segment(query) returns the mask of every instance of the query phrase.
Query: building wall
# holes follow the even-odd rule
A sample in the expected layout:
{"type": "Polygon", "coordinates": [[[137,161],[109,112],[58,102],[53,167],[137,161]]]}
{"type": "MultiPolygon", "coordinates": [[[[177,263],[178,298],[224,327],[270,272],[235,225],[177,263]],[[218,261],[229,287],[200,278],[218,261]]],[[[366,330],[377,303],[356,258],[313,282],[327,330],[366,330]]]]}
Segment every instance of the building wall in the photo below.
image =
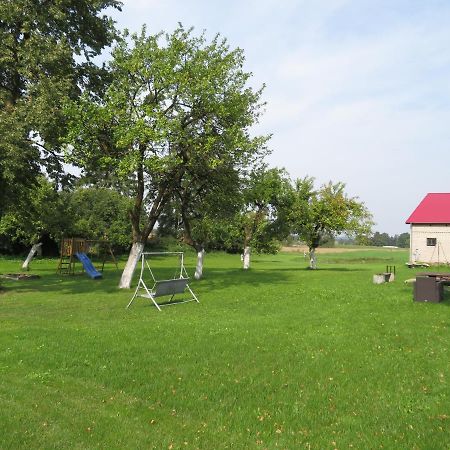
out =
{"type": "Polygon", "coordinates": [[[410,261],[415,262],[423,262],[432,264],[443,263],[450,263],[450,224],[411,224],[411,236],[410,261]],[[436,246],[431,246],[427,245],[427,239],[432,239],[436,239],[436,246]]]}

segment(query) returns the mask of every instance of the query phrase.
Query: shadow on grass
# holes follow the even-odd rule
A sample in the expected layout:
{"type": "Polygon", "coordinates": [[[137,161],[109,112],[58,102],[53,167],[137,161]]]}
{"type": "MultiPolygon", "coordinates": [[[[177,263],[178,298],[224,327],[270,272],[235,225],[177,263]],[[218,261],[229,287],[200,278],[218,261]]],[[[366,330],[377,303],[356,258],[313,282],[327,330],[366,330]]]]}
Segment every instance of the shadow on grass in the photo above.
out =
{"type": "MultiPolygon", "coordinates": [[[[58,292],[62,295],[70,295],[88,293],[104,293],[108,294],[121,292],[118,287],[121,271],[107,272],[103,278],[94,280],[89,278],[85,275],[62,276],[57,274],[40,274],[41,278],[37,280],[20,281],[10,281],[3,287],[5,292],[43,292],[54,293],[58,292]]],[[[196,287],[210,289],[219,289],[237,285],[251,285],[255,287],[262,285],[284,283],[293,277],[288,275],[294,271],[290,269],[250,271],[244,271],[240,269],[213,269],[205,269],[204,277],[199,281],[191,279],[189,283],[195,292],[196,287]]],[[[138,271],[135,272],[131,289],[121,291],[127,295],[131,295],[137,285],[138,277],[138,271]]],[[[145,279],[150,288],[153,283],[148,275],[145,279]]]]}
{"type": "Polygon", "coordinates": [[[205,269],[203,279],[193,282],[199,286],[202,285],[214,288],[229,287],[233,285],[241,285],[250,284],[253,286],[282,283],[287,281],[293,277],[288,275],[293,272],[292,269],[258,270],[259,271],[251,270],[245,271],[242,269],[218,269],[213,268],[209,269],[205,269]]]}
{"type": "Polygon", "coordinates": [[[368,264],[377,263],[385,263],[383,264],[391,263],[396,260],[393,258],[325,258],[320,261],[327,264],[359,264],[364,263],[362,264],[370,263],[368,264]]]}
{"type": "MultiPolygon", "coordinates": [[[[367,269],[361,268],[328,267],[312,270],[307,267],[295,266],[281,267],[254,268],[246,271],[241,268],[211,268],[205,267],[203,278],[198,281],[191,278],[189,283],[195,292],[198,287],[199,291],[213,289],[225,289],[237,286],[250,286],[255,287],[299,282],[297,274],[306,279],[310,276],[305,273],[310,272],[312,278],[316,279],[322,274],[362,272],[367,269]]],[[[119,290],[118,286],[122,270],[105,270],[102,279],[93,280],[85,274],[70,275],[62,275],[46,271],[38,273],[41,278],[36,280],[29,280],[9,281],[3,287],[5,292],[21,292],[26,293],[35,291],[39,292],[58,293],[62,295],[73,295],[87,293],[109,294],[123,292],[124,296],[128,296],[135,290],[140,272],[136,270],[131,289],[127,290],[119,290]]],[[[146,279],[149,287],[153,285],[149,275],[146,279]]],[[[193,272],[193,268],[189,268],[189,273],[193,272]]]]}
{"type": "Polygon", "coordinates": [[[120,277],[120,273],[118,270],[117,274],[107,273],[103,278],[94,280],[82,274],[70,276],[62,276],[58,274],[40,274],[40,279],[32,280],[27,280],[9,281],[8,284],[3,286],[5,291],[22,292],[28,292],[32,291],[43,292],[59,292],[63,295],[70,294],[98,292],[108,293],[117,292],[117,287],[120,277]]]}
{"type": "Polygon", "coordinates": [[[205,269],[204,276],[201,281],[196,281],[190,285],[195,291],[195,285],[202,289],[224,289],[236,286],[240,286],[244,287],[250,285],[255,288],[270,285],[274,286],[289,283],[295,284],[307,282],[309,278],[317,280],[320,274],[326,275],[336,273],[356,273],[363,269],[328,268],[313,270],[306,268],[275,268],[243,271],[243,269],[220,269],[213,268],[209,269],[205,269]]]}
{"type": "Polygon", "coordinates": [[[446,286],[443,291],[443,297],[441,302],[439,302],[445,306],[450,307],[450,287],[446,286]]]}
{"type": "Polygon", "coordinates": [[[360,272],[365,271],[368,269],[346,268],[342,267],[328,268],[324,268],[320,267],[316,269],[311,269],[308,267],[301,269],[304,271],[313,273],[328,272],[360,272]]]}

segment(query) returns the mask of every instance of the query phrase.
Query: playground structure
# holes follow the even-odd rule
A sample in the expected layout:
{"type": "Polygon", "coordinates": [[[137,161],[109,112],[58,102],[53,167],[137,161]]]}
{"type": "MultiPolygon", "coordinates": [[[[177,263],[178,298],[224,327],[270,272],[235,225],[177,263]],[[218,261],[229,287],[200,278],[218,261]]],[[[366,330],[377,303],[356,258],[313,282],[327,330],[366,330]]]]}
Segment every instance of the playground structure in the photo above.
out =
{"type": "Polygon", "coordinates": [[[189,278],[184,265],[184,252],[144,252],[141,256],[141,268],[139,282],[132,298],[126,308],[130,306],[136,297],[143,297],[151,300],[156,308],[161,312],[161,306],[166,306],[193,301],[200,302],[188,284],[189,278]],[[178,256],[179,262],[179,266],[171,279],[157,280],[154,275],[149,262],[152,258],[158,256],[178,256]],[[191,298],[173,301],[175,295],[184,293],[187,291],[191,294],[191,298]],[[149,289],[143,275],[146,267],[151,277],[152,287],[149,289]],[[170,296],[169,300],[163,303],[157,303],[156,298],[170,296]]]}
{"type": "Polygon", "coordinates": [[[60,259],[56,273],[72,275],[78,274],[76,264],[80,262],[85,272],[92,278],[100,278],[104,268],[105,263],[109,260],[113,262],[118,269],[118,265],[110,244],[107,240],[91,240],[80,238],[66,238],[62,237],[60,247],[60,259]],[[97,270],[92,263],[90,257],[96,257],[101,265],[97,270]]]}

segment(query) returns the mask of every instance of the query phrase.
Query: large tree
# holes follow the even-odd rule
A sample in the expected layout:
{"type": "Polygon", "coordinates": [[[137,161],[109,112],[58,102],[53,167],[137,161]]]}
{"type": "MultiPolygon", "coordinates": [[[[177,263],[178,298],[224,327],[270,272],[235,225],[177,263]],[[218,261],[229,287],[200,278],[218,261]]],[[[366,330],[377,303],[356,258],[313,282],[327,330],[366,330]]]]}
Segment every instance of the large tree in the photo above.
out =
{"type": "Polygon", "coordinates": [[[120,7],[118,0],[0,0],[0,217],[11,209],[17,210],[28,203],[39,181],[39,177],[43,170],[60,184],[67,180],[62,164],[59,137],[63,132],[65,121],[61,106],[66,97],[75,97],[87,84],[93,89],[98,83],[102,70],[92,63],[91,58],[99,53],[112,42],[115,33],[111,19],[99,13],[107,7],[120,7]]]}
{"type": "Polygon", "coordinates": [[[133,245],[119,285],[122,289],[130,287],[132,275],[141,252],[163,209],[189,170],[201,176],[202,168],[213,168],[223,165],[244,166],[263,151],[266,138],[251,138],[249,129],[258,119],[262,105],[260,101],[261,90],[254,91],[247,84],[250,74],[243,71],[244,56],[241,50],[230,50],[225,40],[217,36],[209,43],[203,35],[194,37],[192,29],[186,30],[180,25],[173,33],[148,36],[144,27],[140,34],[126,35],[113,51],[109,70],[111,81],[102,98],[87,91],[80,101],[67,109],[72,121],[67,141],[70,160],[81,167],[85,174],[109,180],[131,193],[135,201],[129,212],[133,235],[133,245]]]}
{"type": "Polygon", "coordinates": [[[369,236],[373,222],[372,216],[363,203],[356,198],[348,196],[345,192],[345,184],[340,182],[334,183],[330,182],[323,185],[318,189],[314,189],[314,178],[306,177],[295,181],[295,198],[290,215],[290,220],[292,224],[292,231],[299,235],[300,239],[304,241],[308,247],[309,251],[310,269],[317,269],[316,251],[323,239],[342,234],[358,236],[369,236]]]}

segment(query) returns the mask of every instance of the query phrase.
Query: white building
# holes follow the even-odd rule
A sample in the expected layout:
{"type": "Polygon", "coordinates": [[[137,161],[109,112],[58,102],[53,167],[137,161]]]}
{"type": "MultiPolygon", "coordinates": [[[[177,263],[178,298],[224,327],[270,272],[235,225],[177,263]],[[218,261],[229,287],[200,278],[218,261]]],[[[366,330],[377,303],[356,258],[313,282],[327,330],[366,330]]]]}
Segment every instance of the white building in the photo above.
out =
{"type": "Polygon", "coordinates": [[[429,193],[425,197],[406,221],[410,226],[410,261],[414,263],[419,262],[433,264],[443,264],[450,263],[450,193],[429,193]]]}

